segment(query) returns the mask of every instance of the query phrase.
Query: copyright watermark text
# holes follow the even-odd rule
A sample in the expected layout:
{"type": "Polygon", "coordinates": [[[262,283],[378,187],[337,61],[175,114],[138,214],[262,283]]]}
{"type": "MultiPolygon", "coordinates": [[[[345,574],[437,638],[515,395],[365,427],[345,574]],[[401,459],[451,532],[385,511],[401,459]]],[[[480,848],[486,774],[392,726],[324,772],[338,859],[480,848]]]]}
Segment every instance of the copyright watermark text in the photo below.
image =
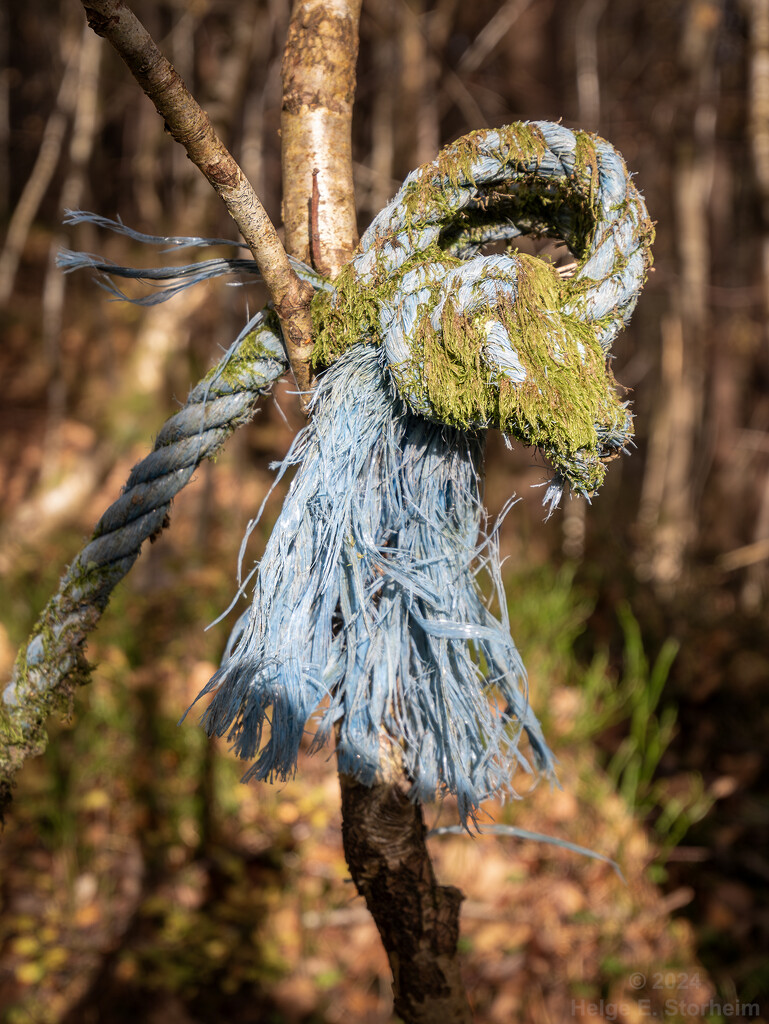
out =
{"type": "Polygon", "coordinates": [[[708,1002],[703,1003],[676,997],[665,999],[660,1005],[647,998],[640,998],[632,1003],[606,1000],[593,1001],[585,999],[573,999],[571,1003],[571,1012],[573,1017],[601,1015],[606,1021],[614,1021],[626,1016],[634,1009],[639,1009],[651,1018],[664,1020],[675,1017],[707,1018],[712,1016],[754,1018],[758,1018],[760,1011],[759,1003],[747,1003],[736,1000],[732,1002],[721,1002],[711,998],[708,1002]]]}

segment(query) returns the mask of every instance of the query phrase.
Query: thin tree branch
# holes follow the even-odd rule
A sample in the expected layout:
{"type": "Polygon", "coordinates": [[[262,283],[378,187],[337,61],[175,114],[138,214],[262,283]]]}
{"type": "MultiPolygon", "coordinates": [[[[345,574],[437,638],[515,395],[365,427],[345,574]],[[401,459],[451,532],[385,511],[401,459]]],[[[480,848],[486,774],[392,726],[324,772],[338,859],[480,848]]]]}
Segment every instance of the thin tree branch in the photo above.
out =
{"type": "Polygon", "coordinates": [[[36,161],[11,218],[3,248],[0,254],[0,305],[4,305],[10,298],[14,289],[17,270],[32,225],[58,165],[67,128],[76,97],[79,65],[82,53],[82,42],[71,45],[54,109],[47,121],[36,161]]]}
{"type": "Polygon", "coordinates": [[[82,0],[90,28],[110,42],[162,116],[171,135],[180,143],[223,201],[258,264],[280,319],[292,370],[301,393],[310,390],[309,362],[312,350],[312,327],[309,309],[313,289],[297,277],[290,264],[285,250],[269,217],[243,172],[217,135],[207,115],[192,96],[170,62],[163,56],[145,28],[122,0],[82,0]]]}
{"type": "Polygon", "coordinates": [[[459,67],[462,72],[469,73],[476,71],[487,57],[491,54],[504,36],[508,32],[518,19],[532,5],[532,0],[509,0],[497,10],[493,16],[462,55],[459,62],[459,67]]]}

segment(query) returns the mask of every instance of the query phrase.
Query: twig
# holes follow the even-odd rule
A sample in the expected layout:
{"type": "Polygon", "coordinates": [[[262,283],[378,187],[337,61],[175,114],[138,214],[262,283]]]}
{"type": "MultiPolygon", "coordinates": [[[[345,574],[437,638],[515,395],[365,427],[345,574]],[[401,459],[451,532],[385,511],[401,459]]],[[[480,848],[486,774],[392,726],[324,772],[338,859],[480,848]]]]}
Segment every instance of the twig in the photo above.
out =
{"type": "Polygon", "coordinates": [[[472,43],[465,51],[460,59],[459,67],[462,72],[469,73],[476,71],[518,19],[530,7],[533,0],[508,0],[505,4],[498,10],[480,32],[472,43]]]}
{"type": "Polygon", "coordinates": [[[299,279],[291,267],[284,248],[262,204],[239,166],[217,135],[207,115],[192,96],[170,62],[163,56],[145,28],[122,0],[82,0],[90,26],[97,34],[106,38],[119,54],[165,121],[168,131],[185,149],[189,157],[201,171],[223,201],[252,253],[271,295],[282,326],[291,368],[300,391],[306,393],[310,388],[309,362],[312,350],[312,326],[309,307],[313,292],[311,287],[299,279]]]}
{"type": "Polygon", "coordinates": [[[47,121],[36,161],[11,218],[3,248],[0,254],[0,305],[5,304],[13,293],[18,266],[32,225],[59,162],[62,147],[75,99],[78,81],[78,67],[82,52],[82,43],[77,46],[72,43],[54,108],[47,121]]]}
{"type": "Polygon", "coordinates": [[[312,265],[317,268],[322,260],[319,226],[318,219],[319,215],[320,195],[318,181],[319,169],[314,167],[312,178],[312,193],[310,203],[310,242],[312,265]]]}
{"type": "Polygon", "coordinates": [[[732,572],[756,564],[769,558],[769,538],[763,538],[719,555],[716,561],[716,567],[725,572],[732,572]]]}

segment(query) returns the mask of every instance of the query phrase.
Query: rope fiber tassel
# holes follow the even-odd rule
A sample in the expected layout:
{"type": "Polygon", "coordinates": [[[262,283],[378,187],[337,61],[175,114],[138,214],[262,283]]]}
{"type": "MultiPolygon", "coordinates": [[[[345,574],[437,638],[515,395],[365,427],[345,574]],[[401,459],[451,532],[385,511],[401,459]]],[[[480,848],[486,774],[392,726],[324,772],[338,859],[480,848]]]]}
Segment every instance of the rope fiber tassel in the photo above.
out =
{"type": "MultiPolygon", "coordinates": [[[[216,693],[202,720],[210,733],[228,737],[238,755],[249,759],[261,753],[244,778],[283,779],[292,774],[308,719],[325,697],[329,700],[318,721],[313,748],[320,748],[338,723],[339,769],[369,785],[383,777],[381,737],[387,738],[402,760],[414,800],[432,800],[437,791],[455,793],[465,822],[487,795],[510,790],[511,763],[529,767],[517,743],[522,726],[526,730],[539,768],[549,772],[553,761],[526,698],[524,670],[505,615],[498,621],[485,606],[475,579],[476,547],[482,516],[479,484],[484,445],[481,435],[434,423],[415,415],[392,390],[381,348],[354,346],[323,377],[313,400],[311,421],[296,441],[282,467],[299,467],[259,567],[251,612],[235,648],[201,694],[216,693]],[[262,731],[270,714],[270,735],[262,747],[262,731]],[[488,697],[498,695],[502,711],[488,697]]],[[[491,537],[487,558],[504,609],[496,544],[491,537]]]]}
{"type": "Polygon", "coordinates": [[[445,149],[435,162],[415,171],[363,236],[357,255],[315,300],[316,362],[329,365],[313,398],[311,419],[282,466],[300,466],[261,562],[250,612],[202,695],[216,694],[202,720],[209,732],[228,737],[241,757],[256,760],[244,778],[283,779],[292,774],[309,717],[321,705],[312,749],[320,747],[336,727],[340,770],[370,785],[386,776],[392,757],[401,762],[415,801],[453,793],[465,828],[489,795],[512,795],[516,767],[532,770],[518,744],[525,731],[538,772],[552,777],[553,761],[527,699],[524,668],[509,632],[497,546],[487,539],[485,564],[497,586],[500,619],[482,602],[474,572],[482,516],[480,486],[484,430],[493,425],[544,451],[557,471],[545,500],[553,510],[565,485],[588,497],[602,482],[607,462],[630,443],[633,423],[626,404],[619,399],[606,361],[611,343],[630,317],[649,262],[650,226],[644,205],[616,152],[601,140],[544,122],[473,134],[445,149]],[[579,259],[575,277],[564,282],[546,262],[516,253],[480,255],[484,241],[513,239],[525,230],[557,235],[579,259]],[[269,715],[270,737],[261,744],[269,715]]]}

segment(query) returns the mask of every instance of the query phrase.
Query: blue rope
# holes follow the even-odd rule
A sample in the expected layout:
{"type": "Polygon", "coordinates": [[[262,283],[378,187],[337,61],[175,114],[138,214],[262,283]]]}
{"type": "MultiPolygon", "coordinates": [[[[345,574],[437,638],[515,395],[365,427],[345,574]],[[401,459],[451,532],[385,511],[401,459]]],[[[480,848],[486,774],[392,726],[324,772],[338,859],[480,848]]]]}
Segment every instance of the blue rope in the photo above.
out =
{"type": "Polygon", "coordinates": [[[464,826],[487,796],[511,794],[515,767],[531,770],[519,742],[525,732],[537,771],[552,776],[553,761],[527,699],[524,667],[509,633],[497,546],[488,542],[484,564],[496,585],[501,618],[494,618],[481,599],[475,573],[482,520],[480,489],[484,428],[494,424],[527,441],[545,424],[544,446],[558,470],[546,501],[554,506],[565,483],[587,495],[602,481],[605,462],[629,444],[632,420],[605,366],[609,347],[632,312],[647,267],[650,227],[642,201],[612,147],[556,125],[539,124],[480,133],[459,142],[412,175],[363,236],[358,253],[315,307],[318,357],[331,364],[313,397],[313,416],[282,465],[299,468],[259,567],[251,609],[237,626],[222,665],[200,695],[215,694],[202,720],[209,733],[228,737],[240,757],[256,760],[244,778],[283,779],[294,772],[300,742],[314,713],[317,719],[313,750],[322,746],[336,726],[339,767],[368,785],[383,776],[393,760],[404,768],[413,800],[430,800],[439,792],[455,794],[464,826]],[[564,239],[578,258],[575,276],[564,283],[540,260],[533,269],[521,255],[479,255],[480,244],[537,227],[564,239]],[[571,446],[568,404],[581,402],[583,377],[596,376],[598,402],[585,401],[592,437],[571,446]],[[549,307],[532,309],[527,276],[546,273],[549,307]],[[546,417],[552,404],[566,406],[565,444],[546,417]],[[455,346],[443,383],[429,368],[455,346]],[[526,348],[525,324],[537,316],[535,357],[526,348]],[[529,392],[529,404],[499,401],[503,390],[529,392]],[[459,402],[454,409],[440,390],[455,385],[460,377],[459,402]],[[470,337],[470,359],[457,349],[470,337]],[[461,341],[449,337],[459,318],[461,341]]]}
{"type": "Polygon", "coordinates": [[[249,759],[262,752],[244,778],[269,779],[291,776],[307,722],[324,698],[328,702],[318,721],[312,749],[320,748],[338,725],[337,749],[340,769],[369,785],[382,775],[384,736],[395,749],[411,781],[411,798],[429,801],[439,788],[457,794],[461,819],[469,817],[482,799],[509,786],[511,761],[529,768],[517,744],[521,726],[527,731],[538,767],[549,772],[552,760],[525,695],[524,670],[508,628],[494,537],[488,551],[503,617],[499,621],[486,609],[475,580],[476,546],[482,519],[480,492],[483,437],[436,424],[413,414],[393,392],[381,349],[358,344],[342,357],[322,378],[312,400],[312,418],[281,465],[299,467],[259,567],[250,611],[229,656],[200,696],[216,693],[202,720],[210,733],[229,736],[238,755],[249,759]],[[496,692],[506,709],[500,715],[487,697],[496,692]],[[263,744],[263,729],[269,715],[269,739],[263,744]]]}
{"type": "MultiPolygon", "coordinates": [[[[615,390],[607,362],[611,344],[632,313],[648,266],[652,231],[645,208],[618,155],[604,140],[541,121],[473,134],[447,147],[434,162],[414,171],[364,235],[356,255],[331,285],[301,263],[297,269],[315,288],[316,362],[326,367],[312,398],[312,416],[280,468],[299,467],[256,576],[252,605],[233,630],[221,667],[199,696],[214,694],[202,720],[210,733],[227,735],[240,757],[256,759],[244,778],[285,778],[295,770],[300,740],[315,715],[314,750],[336,731],[340,769],[370,785],[396,766],[409,778],[413,800],[454,793],[464,826],[487,796],[511,794],[516,767],[552,775],[554,762],[528,703],[524,667],[510,635],[495,533],[485,535],[481,490],[484,432],[491,425],[543,450],[556,469],[545,501],[552,511],[566,485],[588,497],[601,483],[607,462],[630,443],[633,420],[615,390]],[[562,238],[577,259],[576,273],[567,281],[543,261],[519,255],[512,244],[524,232],[562,238]],[[489,573],[500,611],[496,618],[482,600],[476,573],[489,573]],[[482,245],[493,241],[505,244],[505,253],[483,256],[482,245]],[[519,744],[526,735],[533,764],[519,744]]],[[[123,496],[105,514],[47,609],[3,699],[12,712],[37,694],[60,689],[53,666],[58,661],[65,677],[117,579],[131,567],[142,540],[162,527],[170,499],[231,429],[249,417],[253,402],[287,367],[274,315],[259,314],[216,370],[192,392],[186,408],[165,426],[152,453],[131,475],[123,496]]],[[[253,274],[252,260],[218,258],[183,267],[146,270],[117,267],[89,254],[63,253],[61,266],[95,268],[117,295],[112,276],[142,279],[157,286],[149,302],[161,301],[197,281],[228,273],[253,274]]],[[[91,220],[147,243],[172,247],[225,244],[222,239],[144,237],[118,223],[76,211],[70,221],[91,220]]]]}
{"type": "Polygon", "coordinates": [[[319,359],[329,362],[363,335],[385,347],[391,376],[402,397],[418,414],[459,427],[497,428],[541,449],[557,471],[544,501],[553,510],[566,486],[588,498],[603,482],[606,463],[626,449],[632,438],[632,418],[626,403],[620,402],[606,361],[615,338],[630,319],[649,267],[652,229],[643,201],[617,152],[604,140],[545,121],[474,133],[447,147],[434,162],[415,170],[364,234],[357,254],[336,282],[336,292],[318,297],[319,359]],[[561,238],[578,260],[573,278],[561,279],[553,267],[511,249],[514,238],[527,233],[561,238]],[[493,241],[509,243],[505,255],[481,255],[481,245],[493,241]]]}
{"type": "Polygon", "coordinates": [[[0,724],[6,741],[0,753],[0,799],[23,759],[45,749],[45,720],[52,711],[67,707],[72,683],[87,681],[88,671],[81,649],[107,605],[112,591],[136,561],[143,542],[156,536],[166,524],[173,498],[188,483],[200,462],[215,455],[229,435],[252,417],[256,402],[288,368],[276,315],[262,311],[250,320],[217,366],[192,389],[183,408],[166,422],[156,439],[154,450],[133,469],[120,497],[101,517],[90,540],[64,575],[59,588],[42,613],[29,640],[16,659],[11,681],[3,692],[0,707],[0,724]]]}

